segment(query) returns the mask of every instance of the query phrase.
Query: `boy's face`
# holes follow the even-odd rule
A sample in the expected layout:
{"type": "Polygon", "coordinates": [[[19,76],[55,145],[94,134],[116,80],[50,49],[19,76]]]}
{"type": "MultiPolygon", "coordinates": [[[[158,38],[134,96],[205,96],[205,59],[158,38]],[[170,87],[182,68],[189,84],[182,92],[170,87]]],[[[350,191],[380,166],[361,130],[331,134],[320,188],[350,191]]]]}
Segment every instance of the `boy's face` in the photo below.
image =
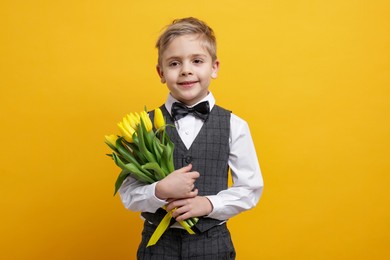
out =
{"type": "Polygon", "coordinates": [[[217,60],[213,62],[208,50],[202,45],[202,42],[197,35],[183,35],[176,38],[169,44],[167,48],[162,54],[161,61],[161,65],[157,66],[157,70],[161,79],[161,83],[166,83],[169,90],[174,98],[187,105],[193,105],[207,96],[210,82],[212,78],[216,78],[219,66],[219,61],[217,60]]]}

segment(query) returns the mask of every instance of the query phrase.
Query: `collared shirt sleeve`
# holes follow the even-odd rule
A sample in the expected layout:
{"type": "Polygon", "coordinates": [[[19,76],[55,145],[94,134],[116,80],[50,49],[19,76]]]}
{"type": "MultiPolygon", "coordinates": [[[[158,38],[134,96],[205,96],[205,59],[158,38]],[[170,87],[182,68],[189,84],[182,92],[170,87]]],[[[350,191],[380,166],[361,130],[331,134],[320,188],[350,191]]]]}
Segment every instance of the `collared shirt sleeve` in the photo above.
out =
{"type": "Polygon", "coordinates": [[[146,185],[129,176],[126,179],[120,187],[119,192],[124,207],[132,211],[149,212],[153,213],[159,208],[165,205],[168,202],[160,199],[155,196],[155,187],[158,182],[152,184],[146,185]]]}
{"type": "Polygon", "coordinates": [[[233,185],[226,190],[221,191],[217,195],[207,196],[213,206],[213,211],[206,217],[214,218],[220,220],[226,220],[246,210],[253,208],[258,202],[263,190],[263,180],[256,152],[249,128],[247,123],[232,113],[231,117],[230,144],[230,151],[228,164],[231,170],[233,185]]]}

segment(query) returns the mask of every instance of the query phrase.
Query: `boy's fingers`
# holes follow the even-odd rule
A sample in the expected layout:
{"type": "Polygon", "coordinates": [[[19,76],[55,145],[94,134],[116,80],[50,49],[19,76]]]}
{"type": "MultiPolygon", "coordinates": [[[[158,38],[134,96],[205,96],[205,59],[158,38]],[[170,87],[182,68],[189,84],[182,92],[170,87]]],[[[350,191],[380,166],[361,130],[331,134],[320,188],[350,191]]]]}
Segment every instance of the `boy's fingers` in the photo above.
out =
{"type": "Polygon", "coordinates": [[[187,173],[189,174],[191,178],[195,179],[199,177],[200,177],[200,176],[199,172],[195,171],[187,173]]]}
{"type": "Polygon", "coordinates": [[[166,200],[168,204],[178,199],[173,198],[171,199],[172,198],[166,200]]]}
{"type": "Polygon", "coordinates": [[[183,167],[177,170],[176,171],[176,172],[186,174],[186,173],[190,174],[190,177],[194,179],[198,178],[200,175],[199,173],[195,171],[191,172],[192,166],[192,164],[190,164],[188,165],[183,167]]]}
{"type": "Polygon", "coordinates": [[[177,222],[178,221],[183,221],[191,217],[190,213],[188,212],[185,213],[180,215],[179,215],[175,218],[177,222]]]}
{"type": "Polygon", "coordinates": [[[192,164],[190,164],[188,165],[183,167],[177,170],[177,172],[183,173],[188,172],[192,169],[192,164]]]}
{"type": "Polygon", "coordinates": [[[193,191],[189,192],[189,197],[196,197],[198,194],[198,189],[194,189],[193,191]]]}
{"type": "Polygon", "coordinates": [[[173,210],[178,207],[178,200],[176,200],[178,199],[174,200],[170,202],[166,205],[166,211],[168,212],[173,210]]]}

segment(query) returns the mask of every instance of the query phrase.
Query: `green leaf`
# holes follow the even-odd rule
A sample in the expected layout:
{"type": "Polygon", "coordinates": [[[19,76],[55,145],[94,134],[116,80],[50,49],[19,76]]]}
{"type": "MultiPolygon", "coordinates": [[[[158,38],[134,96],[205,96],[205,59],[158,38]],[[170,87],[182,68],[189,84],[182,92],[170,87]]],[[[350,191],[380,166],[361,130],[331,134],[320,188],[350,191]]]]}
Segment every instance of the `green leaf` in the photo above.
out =
{"type": "Polygon", "coordinates": [[[156,159],[159,164],[161,163],[161,158],[163,150],[162,146],[159,139],[155,136],[154,135],[152,140],[153,142],[153,148],[156,159]]]}
{"type": "Polygon", "coordinates": [[[163,169],[165,176],[166,176],[173,171],[170,171],[169,162],[169,154],[168,147],[164,146],[163,148],[163,152],[161,158],[161,168],[163,169]]]}
{"type": "Polygon", "coordinates": [[[144,155],[141,152],[139,148],[139,144],[138,137],[136,141],[135,140],[134,136],[133,139],[134,143],[130,143],[128,142],[124,139],[122,139],[123,143],[130,148],[133,152],[132,152],[134,157],[135,157],[138,162],[142,165],[148,162],[148,161],[144,155]]]}
{"type": "Polygon", "coordinates": [[[110,143],[106,141],[105,140],[105,144],[107,144],[113,151],[117,152],[117,150],[115,146],[110,143]]]}
{"type": "MultiPolygon", "coordinates": [[[[138,169],[144,173],[149,179],[153,179],[153,173],[152,175],[149,171],[145,170],[141,167],[141,163],[144,164],[142,161],[140,162],[136,159],[132,153],[126,147],[121,141],[124,141],[124,138],[123,140],[119,140],[116,144],[121,155],[126,159],[128,163],[130,163],[134,164],[137,168],[138,169]]],[[[132,152],[135,153],[135,151],[132,152]]],[[[127,164],[126,162],[125,165],[127,164]]]]}
{"type": "Polygon", "coordinates": [[[144,169],[153,170],[156,174],[156,179],[159,180],[163,179],[165,176],[164,172],[162,170],[159,165],[155,162],[151,162],[141,166],[144,169]]]}
{"type": "Polygon", "coordinates": [[[114,197],[121,186],[123,182],[130,174],[130,172],[126,170],[122,170],[117,179],[115,183],[115,186],[114,197]]]}
{"type": "Polygon", "coordinates": [[[116,153],[112,153],[112,157],[114,160],[114,161],[118,167],[120,167],[123,171],[125,168],[125,163],[122,162],[122,161],[116,153]]]}
{"type": "Polygon", "coordinates": [[[146,174],[144,173],[142,168],[141,167],[139,168],[134,164],[130,163],[124,164],[120,158],[115,154],[113,152],[113,157],[115,162],[122,170],[126,170],[130,172],[131,173],[133,177],[142,182],[150,184],[153,183],[158,180],[150,173],[146,174]]]}
{"type": "Polygon", "coordinates": [[[174,162],[173,158],[174,148],[174,143],[167,138],[167,145],[166,143],[167,150],[167,154],[168,158],[167,162],[168,166],[168,169],[170,173],[174,171],[174,162]]]}
{"type": "Polygon", "coordinates": [[[152,132],[147,132],[145,124],[145,123],[141,118],[140,126],[141,127],[139,127],[142,133],[142,136],[144,140],[145,145],[148,150],[148,151],[153,152],[152,138],[154,135],[155,134],[151,131],[152,132]]]}
{"type": "Polygon", "coordinates": [[[147,148],[145,142],[143,131],[146,131],[145,127],[142,120],[141,121],[141,128],[140,126],[137,130],[138,134],[139,142],[138,148],[139,146],[140,151],[147,160],[149,162],[156,162],[156,158],[154,156],[147,148]]]}
{"type": "Polygon", "coordinates": [[[137,135],[137,131],[135,133],[134,131],[132,138],[133,138],[133,142],[138,148],[139,144],[139,139],[137,135]]]}
{"type": "Polygon", "coordinates": [[[147,176],[143,171],[133,164],[131,163],[125,165],[125,169],[126,169],[131,172],[131,175],[138,180],[142,182],[150,184],[155,182],[159,179],[153,178],[155,177],[151,174],[152,177],[147,176]]]}
{"type": "Polygon", "coordinates": [[[118,138],[116,142],[116,144],[118,151],[123,157],[124,158],[129,162],[133,163],[140,166],[139,162],[138,162],[127,148],[123,145],[122,140],[125,140],[122,138],[118,138]]]}
{"type": "MultiPolygon", "coordinates": [[[[161,137],[161,142],[163,145],[167,145],[167,144],[170,140],[165,130],[163,131],[162,131],[161,135],[160,139],[161,137]]],[[[171,124],[167,124],[164,126],[171,127],[175,127],[175,126],[171,124]]]]}

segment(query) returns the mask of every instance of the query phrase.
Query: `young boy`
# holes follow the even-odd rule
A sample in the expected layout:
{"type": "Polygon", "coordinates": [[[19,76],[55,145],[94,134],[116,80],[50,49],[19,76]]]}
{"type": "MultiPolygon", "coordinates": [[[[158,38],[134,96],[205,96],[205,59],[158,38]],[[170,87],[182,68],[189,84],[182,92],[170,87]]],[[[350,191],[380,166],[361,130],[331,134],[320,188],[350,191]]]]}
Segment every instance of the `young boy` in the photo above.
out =
{"type": "Polygon", "coordinates": [[[145,220],[141,243],[137,253],[137,259],[235,259],[235,252],[226,223],[228,219],[256,205],[262,192],[263,182],[254,146],[247,123],[229,111],[215,105],[215,99],[209,90],[210,80],[216,78],[219,67],[219,62],[216,55],[216,42],[213,30],[200,20],[191,17],[177,20],[170,24],[157,41],[158,57],[157,71],[162,83],[166,84],[170,93],[165,103],[161,108],[168,124],[174,124],[176,128],[168,127],[167,132],[175,146],[174,155],[175,171],[159,182],[149,185],[143,184],[128,176],[120,190],[121,198],[125,207],[134,211],[141,211],[145,220]],[[178,221],[193,217],[200,217],[196,226],[197,234],[191,235],[175,223],[166,231],[154,246],[146,247],[147,243],[166,211],[161,209],[165,204],[167,212],[176,208],[172,215],[178,221]],[[231,169],[233,185],[228,187],[228,168],[231,169]]]}

